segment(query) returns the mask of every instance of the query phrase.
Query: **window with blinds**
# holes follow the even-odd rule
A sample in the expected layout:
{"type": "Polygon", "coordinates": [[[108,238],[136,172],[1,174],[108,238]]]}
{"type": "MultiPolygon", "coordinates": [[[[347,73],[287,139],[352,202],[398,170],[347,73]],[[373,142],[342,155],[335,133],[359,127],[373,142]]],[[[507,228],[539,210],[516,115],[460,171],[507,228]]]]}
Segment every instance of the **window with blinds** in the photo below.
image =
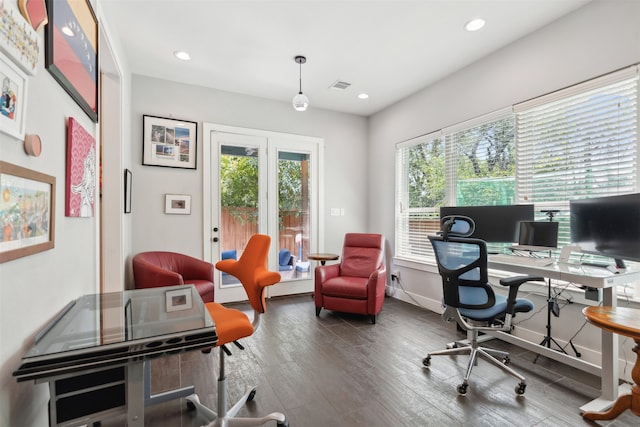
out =
{"type": "Polygon", "coordinates": [[[427,236],[439,230],[439,207],[444,205],[457,206],[534,203],[537,221],[549,219],[543,210],[558,210],[553,219],[560,222],[559,247],[569,243],[569,200],[638,192],[637,156],[638,148],[638,67],[634,66],[548,95],[397,145],[396,151],[396,256],[410,259],[425,260],[433,256],[427,236]]]}
{"type": "Polygon", "coordinates": [[[569,200],[637,192],[638,108],[638,76],[634,67],[515,106],[517,121],[517,193],[519,203],[535,203],[536,210],[545,209],[559,210],[554,219],[560,223],[559,236],[559,247],[570,243],[569,212],[569,200]]]}
{"type": "Polygon", "coordinates": [[[445,149],[444,142],[439,132],[412,140],[399,145],[396,151],[396,227],[395,240],[396,244],[395,253],[405,258],[417,260],[423,260],[433,256],[432,248],[427,236],[436,233],[439,229],[439,207],[445,203],[445,149]]]}

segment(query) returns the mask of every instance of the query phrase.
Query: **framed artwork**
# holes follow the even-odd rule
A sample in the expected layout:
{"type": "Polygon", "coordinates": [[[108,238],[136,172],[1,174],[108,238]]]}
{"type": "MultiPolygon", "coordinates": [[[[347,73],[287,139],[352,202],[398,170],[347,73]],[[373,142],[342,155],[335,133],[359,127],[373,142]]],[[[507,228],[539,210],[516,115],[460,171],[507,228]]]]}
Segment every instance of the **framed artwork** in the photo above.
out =
{"type": "Polygon", "coordinates": [[[4,55],[0,53],[0,80],[2,83],[2,91],[0,97],[0,131],[12,136],[22,141],[25,135],[27,94],[27,90],[28,82],[26,74],[22,71],[4,55]]]}
{"type": "Polygon", "coordinates": [[[97,178],[96,169],[96,156],[95,139],[71,116],[68,121],[67,138],[67,162],[65,194],[65,216],[72,217],[93,217],[97,178]]]}
{"type": "Polygon", "coordinates": [[[26,73],[32,75],[36,73],[40,49],[39,37],[36,31],[28,23],[16,6],[16,1],[2,1],[0,4],[0,50],[5,53],[8,57],[26,73]]]}
{"type": "Polygon", "coordinates": [[[88,0],[47,0],[48,22],[45,40],[45,66],[51,74],[90,118],[94,122],[98,122],[98,26],[96,18],[88,0]]]}
{"type": "Polygon", "coordinates": [[[0,161],[0,225],[2,229],[0,236],[0,263],[9,261],[54,248],[55,191],[56,179],[51,176],[2,161],[0,161]]]}
{"type": "Polygon", "coordinates": [[[42,27],[48,23],[47,11],[46,10],[45,0],[18,0],[18,6],[22,15],[37,33],[42,27]]]}
{"type": "Polygon", "coordinates": [[[143,165],[148,165],[192,169],[196,169],[197,122],[143,115],[143,165]]]}
{"type": "Polygon", "coordinates": [[[131,213],[132,197],[132,173],[129,169],[125,169],[124,176],[124,214],[131,213]]]}
{"type": "Polygon", "coordinates": [[[166,311],[169,312],[191,309],[192,307],[192,295],[191,288],[188,287],[186,288],[168,291],[167,290],[165,294],[166,300],[166,311]]]}
{"type": "Polygon", "coordinates": [[[187,215],[191,213],[191,195],[185,195],[165,194],[165,214],[183,214],[187,215]]]}

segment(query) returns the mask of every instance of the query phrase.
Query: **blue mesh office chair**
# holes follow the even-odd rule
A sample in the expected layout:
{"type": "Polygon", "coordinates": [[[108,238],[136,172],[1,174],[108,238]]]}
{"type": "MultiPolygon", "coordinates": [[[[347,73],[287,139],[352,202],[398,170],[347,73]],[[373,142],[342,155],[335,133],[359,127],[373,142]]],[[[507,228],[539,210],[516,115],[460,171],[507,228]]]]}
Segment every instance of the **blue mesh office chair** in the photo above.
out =
{"type": "Polygon", "coordinates": [[[518,287],[527,281],[544,281],[543,277],[519,276],[500,280],[500,284],[509,288],[507,297],[495,293],[488,279],[487,252],[486,244],[483,240],[471,238],[475,225],[471,218],[460,216],[452,216],[441,219],[441,234],[429,238],[434,249],[439,271],[442,278],[444,312],[441,317],[448,322],[455,320],[461,328],[467,331],[468,346],[458,347],[429,353],[423,360],[423,365],[428,368],[431,363],[431,356],[469,353],[470,356],[464,381],[456,387],[460,395],[466,395],[472,369],[480,356],[520,380],[514,391],[519,395],[524,394],[526,387],[525,378],[509,367],[509,356],[506,352],[478,346],[478,336],[480,331],[510,331],[512,326],[511,322],[516,313],[532,311],[533,303],[526,299],[517,298],[518,287]]]}

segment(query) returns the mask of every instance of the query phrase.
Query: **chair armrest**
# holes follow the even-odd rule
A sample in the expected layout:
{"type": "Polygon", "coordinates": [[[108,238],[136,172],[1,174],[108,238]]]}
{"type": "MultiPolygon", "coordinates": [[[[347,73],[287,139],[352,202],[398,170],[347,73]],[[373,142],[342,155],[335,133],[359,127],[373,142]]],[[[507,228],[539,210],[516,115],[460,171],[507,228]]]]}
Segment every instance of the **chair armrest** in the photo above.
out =
{"type": "Polygon", "coordinates": [[[515,303],[517,298],[517,294],[520,286],[524,283],[534,281],[539,281],[543,282],[546,280],[542,277],[538,276],[516,276],[512,277],[506,278],[500,280],[499,283],[503,286],[508,286],[509,288],[507,303],[507,313],[514,315],[515,303]]]}
{"type": "Polygon", "coordinates": [[[162,286],[179,285],[183,285],[184,281],[182,275],[173,271],[164,269],[148,262],[138,260],[134,260],[133,264],[134,280],[136,288],[148,288],[162,286]]]}
{"type": "Polygon", "coordinates": [[[320,285],[329,279],[330,279],[338,276],[340,271],[339,264],[332,264],[330,265],[320,266],[316,266],[314,274],[315,291],[316,293],[321,292],[320,285]]]}
{"type": "Polygon", "coordinates": [[[184,259],[182,267],[183,267],[182,275],[185,280],[194,279],[207,280],[213,283],[214,266],[210,263],[199,259],[190,257],[184,259]]]}
{"type": "Polygon", "coordinates": [[[369,277],[367,285],[368,289],[369,287],[369,292],[376,296],[380,292],[384,294],[386,286],[386,267],[384,266],[379,269],[372,272],[369,277]]]}

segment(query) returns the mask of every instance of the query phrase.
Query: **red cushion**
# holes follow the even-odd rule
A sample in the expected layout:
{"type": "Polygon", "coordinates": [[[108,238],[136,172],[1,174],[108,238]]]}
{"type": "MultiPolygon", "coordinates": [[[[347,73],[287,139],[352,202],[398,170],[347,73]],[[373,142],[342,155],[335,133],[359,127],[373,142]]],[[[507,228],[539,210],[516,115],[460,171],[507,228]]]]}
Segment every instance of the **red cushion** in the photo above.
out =
{"type": "Polygon", "coordinates": [[[340,276],[335,278],[330,279],[323,283],[322,288],[322,292],[324,295],[347,298],[354,299],[367,299],[367,284],[368,280],[367,278],[344,276],[340,276]]]}

